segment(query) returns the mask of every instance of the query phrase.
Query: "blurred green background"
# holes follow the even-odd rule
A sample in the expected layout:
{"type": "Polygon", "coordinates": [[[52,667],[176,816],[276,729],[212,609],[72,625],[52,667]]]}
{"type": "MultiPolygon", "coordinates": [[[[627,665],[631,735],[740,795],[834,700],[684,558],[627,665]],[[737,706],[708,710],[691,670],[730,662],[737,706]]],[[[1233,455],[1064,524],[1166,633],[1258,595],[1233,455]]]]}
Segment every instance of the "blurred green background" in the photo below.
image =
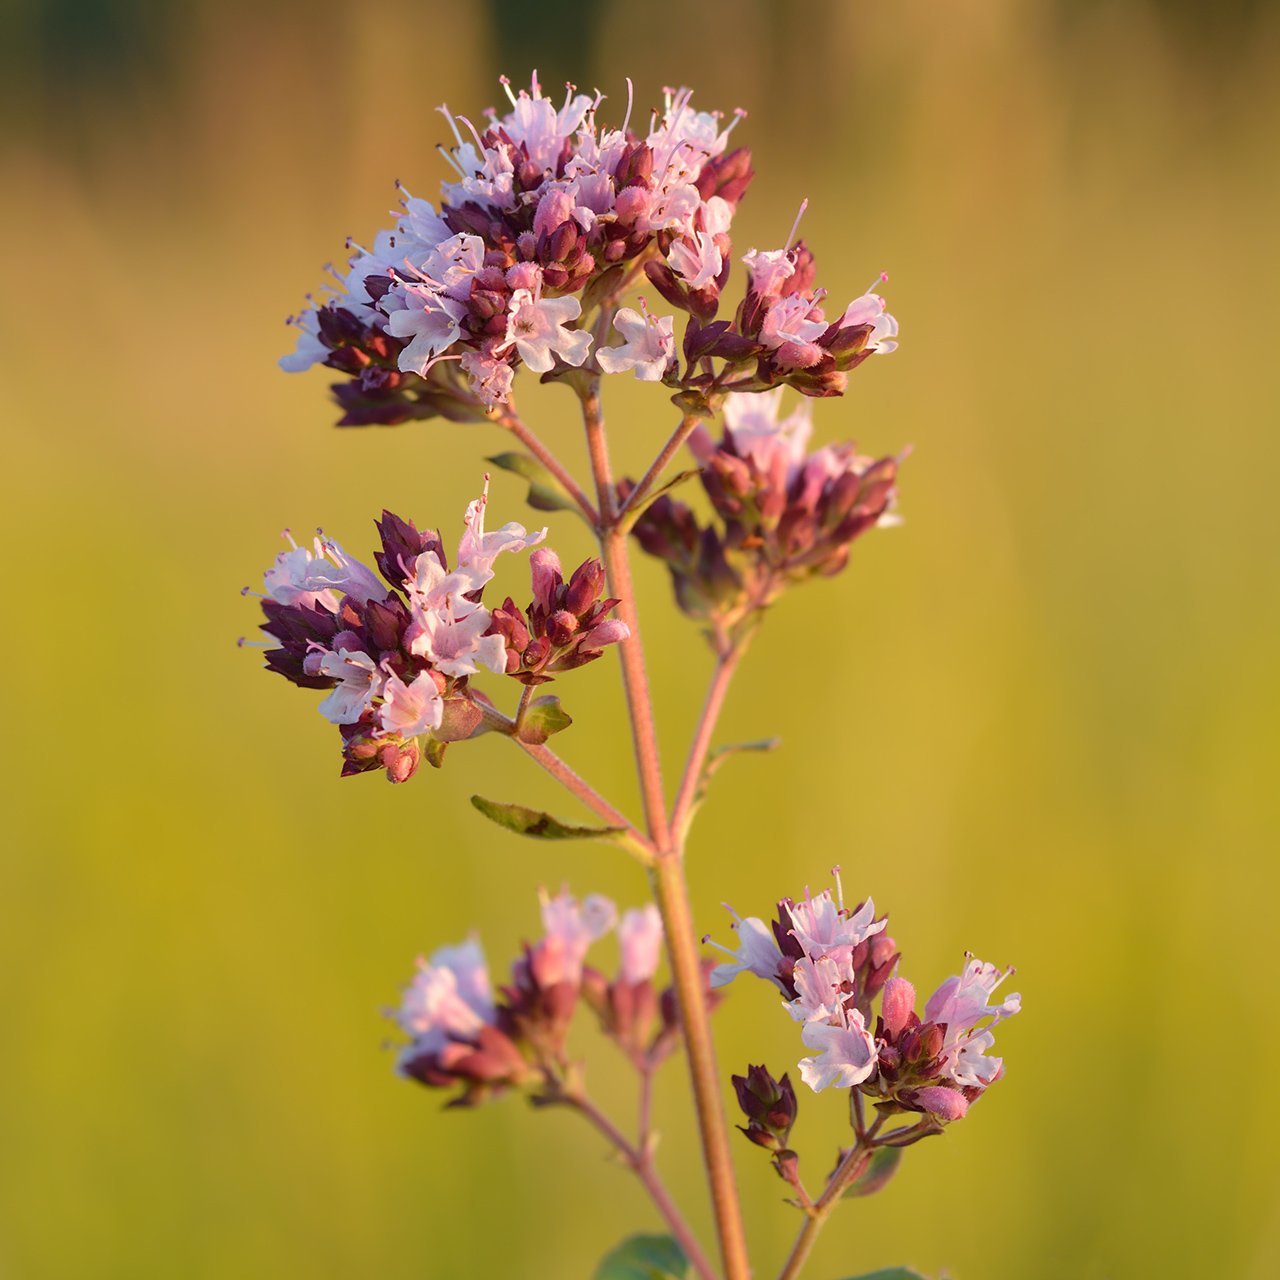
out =
{"type": "MultiPolygon", "coordinates": [[[[440,101],[469,115],[498,99],[497,73],[604,88],[619,116],[628,73],[646,107],[665,84],[693,83],[702,108],[745,106],[758,177],[734,227],[738,250],[781,243],[801,197],[823,284],[844,300],[886,268],[903,347],[857,372],[847,398],[818,404],[818,438],[856,437],[872,453],[916,445],[903,477],[904,527],[860,542],[848,573],[783,601],[744,666],[720,740],[781,734],[783,750],[725,768],[693,838],[689,867],[699,927],[729,940],[721,899],[752,914],[844,864],[847,888],[889,910],[908,976],[928,990],[969,950],[1017,968],[1027,1010],[999,1036],[1009,1075],[966,1123],[913,1151],[884,1195],[848,1206],[822,1238],[810,1274],[828,1280],[900,1261],[967,1280],[1278,1276],[1280,1205],[1275,1097],[1280,724],[1279,384],[1280,16],[1271,4],[1077,0],[570,3],[7,0],[0,28],[0,363],[4,377],[0,510],[14,635],[0,776],[0,1275],[18,1280],[174,1277],[574,1278],[628,1230],[658,1225],[637,1187],[570,1114],[534,1114],[516,1098],[468,1115],[392,1076],[381,1016],[420,953],[479,926],[496,970],[536,930],[537,883],[643,900],[643,874],[614,851],[523,843],[484,823],[466,802],[471,792],[580,812],[507,744],[486,737],[398,789],[371,777],[339,782],[335,731],[235,641],[256,619],[238,593],[276,554],[279,528],[321,525],[366,558],[382,504],[455,535],[497,432],[433,423],[338,433],[322,373],[287,378],[273,362],[292,342],[282,323],[344,245],[384,225],[396,178],[428,196],[442,176],[440,101]]],[[[669,775],[681,758],[710,664],[695,630],[670,610],[664,571],[647,561],[636,569],[669,775]]],[[[603,789],[634,807],[616,667],[605,660],[556,686],[578,723],[558,744],[603,789]]],[[[780,1072],[802,1054],[793,1026],[763,984],[738,985],[717,1016],[723,1074],[761,1059],[780,1072]]],[[[739,1174],[759,1276],[774,1272],[797,1225],[762,1154],[738,1142],[739,1174]]],[[[675,423],[661,391],[618,378],[608,385],[615,457],[634,471],[675,423]]],[[[662,1163],[700,1231],[709,1227],[679,1063],[661,1083],[662,1163]]],[[[804,1097],[796,1141],[817,1180],[845,1132],[836,1094],[804,1097]]],[[[567,391],[525,386],[525,414],[579,468],[584,462],[567,391]]],[[[634,1103],[617,1059],[584,1028],[595,1091],[624,1118],[634,1103]]],[[[528,520],[517,481],[497,477],[493,515],[528,520]]],[[[581,527],[557,516],[551,538],[568,561],[588,551],[581,527]]]]}

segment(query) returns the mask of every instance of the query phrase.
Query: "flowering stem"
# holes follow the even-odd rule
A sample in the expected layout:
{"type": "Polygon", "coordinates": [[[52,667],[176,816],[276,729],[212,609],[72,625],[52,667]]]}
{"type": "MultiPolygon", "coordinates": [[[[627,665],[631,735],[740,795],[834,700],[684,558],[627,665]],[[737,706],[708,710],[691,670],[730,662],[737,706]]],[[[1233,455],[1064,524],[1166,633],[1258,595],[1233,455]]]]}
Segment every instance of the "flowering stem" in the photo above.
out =
{"type": "Polygon", "coordinates": [[[682,849],[691,815],[690,811],[694,801],[713,732],[727,692],[738,665],[754,634],[754,628],[748,628],[718,658],[708,690],[699,722],[695,732],[671,817],[671,826],[682,849]]]}
{"type": "Polygon", "coordinates": [[[819,1232],[841,1196],[863,1171],[876,1145],[874,1140],[861,1139],[846,1155],[830,1179],[821,1196],[807,1210],[808,1215],[799,1233],[778,1280],[794,1280],[806,1261],[819,1232]]]}
{"type": "Polygon", "coordinates": [[[573,499],[593,529],[599,525],[599,515],[589,498],[566,468],[521,419],[513,413],[506,413],[495,419],[499,426],[512,432],[553,475],[573,499]]]}
{"type": "Polygon", "coordinates": [[[687,414],[668,440],[651,466],[623,503],[618,513],[619,520],[623,520],[638,507],[658,477],[669,463],[671,459],[692,433],[700,421],[699,415],[687,414]]]}
{"type": "Polygon", "coordinates": [[[629,568],[625,530],[618,525],[599,397],[599,380],[594,378],[580,394],[601,515],[600,543],[612,594],[619,599],[618,611],[631,635],[618,646],[649,836],[656,853],[651,869],[655,897],[663,919],[666,944],[692,1082],[696,1110],[726,1280],[750,1280],[750,1270],[705,995],[705,987],[680,851],[671,841],[638,619],[629,568]]]}
{"type": "Polygon", "coordinates": [[[629,1167],[634,1170],[696,1271],[703,1280],[717,1280],[715,1271],[656,1170],[647,1141],[647,1135],[642,1131],[639,1147],[633,1146],[617,1128],[582,1092],[562,1094],[558,1100],[572,1107],[585,1117],[612,1143],[629,1167]]]}

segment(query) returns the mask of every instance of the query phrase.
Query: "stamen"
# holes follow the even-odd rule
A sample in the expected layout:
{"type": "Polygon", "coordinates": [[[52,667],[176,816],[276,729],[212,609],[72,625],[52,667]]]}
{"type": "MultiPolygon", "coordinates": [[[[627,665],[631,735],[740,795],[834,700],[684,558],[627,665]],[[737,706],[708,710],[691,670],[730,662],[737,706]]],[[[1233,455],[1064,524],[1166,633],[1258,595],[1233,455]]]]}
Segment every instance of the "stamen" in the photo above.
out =
{"type": "Polygon", "coordinates": [[[576,86],[566,80],[566,96],[564,106],[561,111],[567,111],[571,103],[572,95],[576,88],[576,86]]]}
{"type": "Polygon", "coordinates": [[[711,946],[736,960],[738,957],[735,951],[724,945],[711,940],[709,934],[702,939],[703,944],[711,946]]]}
{"type": "Polygon", "coordinates": [[[869,295],[879,284],[887,282],[889,278],[887,273],[882,270],[865,292],[869,295]]]}
{"type": "Polygon", "coordinates": [[[237,640],[237,648],[250,647],[265,647],[263,648],[274,647],[266,642],[249,641],[246,637],[241,636],[237,640]]]}
{"type": "Polygon", "coordinates": [[[627,109],[622,126],[621,131],[625,138],[630,118],[632,112],[634,95],[632,80],[628,76],[626,80],[628,91],[628,96],[627,109]]]}
{"type": "Polygon", "coordinates": [[[463,141],[453,117],[447,107],[447,103],[444,103],[435,109],[439,113],[443,115],[448,122],[453,133],[459,148],[463,147],[463,141]]]}
{"type": "Polygon", "coordinates": [[[510,80],[505,75],[501,75],[499,79],[513,107],[517,106],[517,100],[512,91],[510,80]]]}
{"type": "Polygon", "coordinates": [[[795,239],[800,222],[807,208],[809,202],[806,197],[801,203],[790,233],[788,238],[784,246],[784,251],[789,250],[792,243],[795,239]]]}
{"type": "Polygon", "coordinates": [[[536,100],[542,98],[541,88],[537,76],[537,72],[534,68],[531,78],[531,89],[532,97],[536,100]]]}
{"type": "Polygon", "coordinates": [[[844,912],[843,890],[841,876],[841,866],[838,864],[832,868],[832,873],[836,880],[838,893],[838,904],[840,912],[844,912]]]}
{"type": "Polygon", "coordinates": [[[443,144],[437,144],[436,148],[445,159],[461,177],[465,178],[467,174],[443,144]]]}
{"type": "Polygon", "coordinates": [[[295,550],[298,548],[298,544],[293,539],[290,528],[286,527],[281,533],[281,537],[289,542],[291,547],[295,550]]]}
{"type": "Polygon", "coordinates": [[[253,591],[248,585],[242,588],[240,593],[242,597],[251,596],[261,599],[269,598],[262,593],[253,591]]]}
{"type": "Polygon", "coordinates": [[[471,121],[466,116],[458,116],[457,119],[462,121],[468,127],[476,141],[478,149],[480,155],[483,155],[486,149],[482,141],[480,136],[471,121]]]}

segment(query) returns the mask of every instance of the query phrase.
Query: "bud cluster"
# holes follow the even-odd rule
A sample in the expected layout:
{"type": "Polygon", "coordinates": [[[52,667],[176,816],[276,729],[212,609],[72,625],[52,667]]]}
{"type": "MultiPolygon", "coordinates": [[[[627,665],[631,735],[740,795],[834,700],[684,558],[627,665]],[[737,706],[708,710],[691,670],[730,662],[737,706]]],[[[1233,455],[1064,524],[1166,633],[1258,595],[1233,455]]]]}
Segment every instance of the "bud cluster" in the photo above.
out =
{"type": "Polygon", "coordinates": [[[731,1076],[740,1108],[749,1121],[746,1127],[739,1126],[740,1131],[752,1142],[776,1153],[788,1150],[791,1129],[795,1122],[798,1110],[796,1097],[788,1075],[784,1073],[780,1080],[775,1080],[764,1065],[756,1066],[749,1065],[747,1076],[731,1076]]]}
{"type": "MultiPolygon", "coordinates": [[[[869,899],[854,910],[845,910],[840,887],[836,901],[829,891],[797,901],[783,898],[771,927],[758,918],[734,919],[740,945],[735,952],[721,946],[733,959],[712,971],[712,987],[722,987],[745,971],[772,982],[786,995],[788,1012],[801,1026],[801,1040],[818,1053],[799,1062],[800,1078],[816,1092],[831,1086],[858,1089],[886,1112],[914,1111],[944,1122],[962,1119],[971,1103],[1004,1073],[1001,1059],[988,1056],[996,1024],[1020,1011],[1020,996],[1013,994],[997,1005],[989,999],[1010,973],[968,957],[962,974],[947,979],[927,1002],[923,1019],[914,1013],[915,991],[909,982],[892,974],[901,958],[869,899]],[[879,995],[882,1006],[871,1033],[872,1003],[879,995]]],[[[739,1087],[740,1101],[749,1118],[753,1115],[739,1087]]],[[[752,1141],[770,1144],[749,1131],[752,1141]]]]}
{"type": "Polygon", "coordinates": [[[510,597],[493,614],[490,634],[503,636],[506,673],[528,686],[549,682],[558,673],[579,667],[600,657],[605,646],[627,639],[630,633],[624,622],[606,617],[619,602],[616,598],[600,599],[607,575],[599,558],[586,560],[565,584],[558,556],[549,549],[538,549],[531,554],[533,600],[522,613],[510,597]]]}
{"type": "Polygon", "coordinates": [[[701,527],[691,508],[663,494],[638,519],[633,531],[643,550],[667,563],[680,609],[706,624],[718,643],[774,601],[784,589],[818,575],[831,576],[846,566],[852,542],[871,527],[896,525],[896,478],[900,457],[874,459],[857,454],[852,442],[806,452],[812,429],[811,401],[804,399],[792,414],[780,420],[782,389],[762,394],[731,393],[724,400],[725,433],[717,444],[699,427],[689,442],[701,466],[700,479],[718,520],[701,527]]]}
{"type": "MultiPolygon", "coordinates": [[[[451,570],[440,536],[386,511],[377,525],[382,547],[375,556],[379,574],[350,556],[332,539],[316,537],[313,551],[293,544],[264,574],[262,630],[279,643],[266,653],[266,665],[301,687],[329,690],[318,711],[341,730],[345,776],[382,768],[392,782],[403,782],[417,770],[423,756],[439,768],[447,744],[481,732],[483,713],[468,684],[483,669],[500,675],[512,668],[509,641],[500,623],[505,610],[490,611],[481,602],[485,585],[494,577],[493,564],[502,552],[518,552],[542,542],[546,529],[530,534],[519,523],[484,531],[485,493],[467,507],[455,568],[451,570]]],[[[572,615],[575,629],[564,644],[550,650],[542,669],[566,670],[598,657],[605,646],[626,637],[626,627],[605,617],[616,602],[596,600],[603,577],[598,561],[589,561],[574,574],[569,589],[582,615],[572,615]]],[[[545,550],[535,572],[535,596],[547,579],[546,564],[559,561],[545,550]]],[[[567,627],[556,613],[550,631],[558,640],[567,627]]]]}
{"type": "Polygon", "coordinates": [[[398,1052],[397,1071],[431,1087],[462,1089],[451,1105],[473,1105],[517,1086],[532,1089],[535,1100],[558,1101],[555,1091],[566,1070],[566,1038],[579,998],[598,1014],[606,1031],[632,1056],[650,1068],[671,1052],[679,1038],[673,991],[656,994],[653,979],[661,959],[662,925],[655,906],[627,910],[620,919],[613,901],[593,894],[580,903],[565,890],[555,897],[542,896],[543,936],[512,963],[510,982],[494,998],[484,957],[476,939],[438,950],[429,961],[418,960],[418,972],[406,988],[399,1009],[387,1013],[411,1039],[398,1052]],[[612,982],[584,963],[590,946],[616,928],[621,950],[620,972],[612,982]]]}

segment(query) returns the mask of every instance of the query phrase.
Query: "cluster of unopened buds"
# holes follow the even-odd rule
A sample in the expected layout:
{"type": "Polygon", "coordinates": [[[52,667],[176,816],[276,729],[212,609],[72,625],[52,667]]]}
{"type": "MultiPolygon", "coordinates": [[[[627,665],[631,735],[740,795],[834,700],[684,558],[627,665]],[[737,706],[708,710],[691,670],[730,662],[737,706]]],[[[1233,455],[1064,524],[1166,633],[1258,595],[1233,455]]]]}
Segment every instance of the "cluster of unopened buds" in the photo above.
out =
{"type": "Polygon", "coordinates": [[[732,260],[729,224],[753,176],[749,151],[726,149],[741,112],[722,130],[719,114],[694,111],[689,90],[668,91],[663,111],[654,111],[643,134],[631,127],[631,102],[620,129],[596,124],[603,96],[567,93],[561,108],[543,96],[535,74],[530,90],[517,93],[503,80],[512,110],[500,117],[491,107],[482,130],[442,108],[457,145],[443,150],[459,180],[443,185],[441,208],[404,191],[396,224],[356,251],[334,289],[290,321],[301,329],[296,350],[280,362],[290,372],[321,363],[348,377],[332,388],[344,412],[340,425],[395,424],[417,417],[475,418],[509,402],[518,367],[552,378],[577,369],[623,373],[705,395],[729,386],[751,392],[787,384],[810,396],[839,395],[846,388],[848,372],[872,353],[892,351],[898,325],[871,291],[827,319],[811,253],[802,239],[778,249],[746,253],[746,291],[732,319],[717,319],[732,260]],[[678,351],[674,316],[612,305],[642,276],[689,319],[678,351]],[[596,307],[606,323],[581,327],[596,307]],[[606,342],[610,323],[623,342],[606,342]]]}

